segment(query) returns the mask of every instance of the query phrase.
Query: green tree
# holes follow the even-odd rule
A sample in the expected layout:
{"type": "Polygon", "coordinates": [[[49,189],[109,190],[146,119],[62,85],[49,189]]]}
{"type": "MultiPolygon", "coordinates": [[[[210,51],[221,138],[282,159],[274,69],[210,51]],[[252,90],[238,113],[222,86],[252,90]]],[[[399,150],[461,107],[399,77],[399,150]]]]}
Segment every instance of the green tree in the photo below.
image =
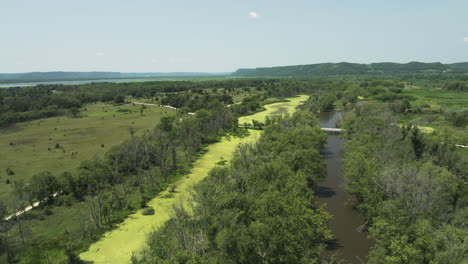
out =
{"type": "Polygon", "coordinates": [[[53,176],[50,172],[46,171],[32,176],[30,182],[30,188],[32,192],[32,196],[39,201],[42,201],[48,198],[50,199],[55,193],[59,191],[60,187],[59,183],[55,176],[53,176]]]}

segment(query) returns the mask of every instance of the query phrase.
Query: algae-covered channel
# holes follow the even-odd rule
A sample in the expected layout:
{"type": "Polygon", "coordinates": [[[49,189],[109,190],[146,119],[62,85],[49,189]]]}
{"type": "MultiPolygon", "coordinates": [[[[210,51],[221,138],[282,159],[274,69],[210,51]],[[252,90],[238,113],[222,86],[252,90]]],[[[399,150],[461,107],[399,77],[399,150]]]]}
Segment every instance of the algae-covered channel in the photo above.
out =
{"type": "MultiPolygon", "coordinates": [[[[133,252],[137,253],[145,244],[147,235],[152,231],[162,226],[170,217],[173,206],[182,203],[187,204],[190,200],[192,187],[206,177],[211,169],[215,167],[217,162],[221,161],[221,158],[229,161],[232,156],[235,149],[239,144],[256,141],[259,137],[261,132],[257,130],[250,130],[250,135],[243,138],[224,138],[220,141],[209,146],[206,153],[196,161],[189,175],[178,182],[178,186],[175,193],[169,196],[169,190],[162,192],[147,204],[156,210],[154,215],[144,216],[140,210],[130,216],[121,224],[115,229],[106,233],[103,238],[91,245],[89,249],[81,254],[80,258],[86,261],[90,261],[96,263],[108,263],[110,264],[129,263],[133,252]]],[[[300,97],[288,98],[289,102],[274,103],[265,106],[266,110],[253,115],[240,118],[239,123],[251,122],[254,119],[260,121],[264,121],[266,116],[283,113],[293,113],[300,104],[309,97],[302,94],[300,97]]]]}

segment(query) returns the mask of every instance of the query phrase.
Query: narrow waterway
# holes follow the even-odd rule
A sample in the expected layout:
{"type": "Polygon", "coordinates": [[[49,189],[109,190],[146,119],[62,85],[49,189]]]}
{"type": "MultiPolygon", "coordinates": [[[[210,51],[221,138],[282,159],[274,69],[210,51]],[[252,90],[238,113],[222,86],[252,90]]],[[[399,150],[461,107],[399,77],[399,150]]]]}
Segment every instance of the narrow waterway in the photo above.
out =
{"type": "MultiPolygon", "coordinates": [[[[338,135],[328,135],[325,153],[325,157],[327,164],[327,177],[319,186],[315,191],[320,205],[326,203],[328,211],[334,216],[329,226],[335,239],[328,244],[328,253],[332,255],[336,255],[346,263],[360,264],[365,263],[371,244],[370,240],[367,237],[367,233],[358,231],[364,225],[364,220],[352,206],[353,198],[344,190],[343,159],[344,155],[343,150],[343,145],[346,141],[338,135]]],[[[343,115],[339,112],[331,111],[329,112],[322,112],[319,118],[320,127],[335,128],[337,123],[343,115]]]]}

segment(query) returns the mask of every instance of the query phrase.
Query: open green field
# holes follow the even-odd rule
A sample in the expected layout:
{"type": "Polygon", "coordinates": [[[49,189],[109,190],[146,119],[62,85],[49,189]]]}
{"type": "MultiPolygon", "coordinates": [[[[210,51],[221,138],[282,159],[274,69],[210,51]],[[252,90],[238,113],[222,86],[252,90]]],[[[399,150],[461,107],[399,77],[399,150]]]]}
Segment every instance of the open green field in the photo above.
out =
{"type": "Polygon", "coordinates": [[[439,88],[417,87],[413,87],[404,90],[404,94],[412,95],[417,99],[411,102],[411,105],[416,106],[429,105],[429,108],[421,114],[407,114],[403,117],[402,122],[406,123],[410,122],[421,127],[424,132],[428,132],[437,131],[442,134],[449,135],[457,140],[458,144],[468,144],[468,136],[464,127],[457,127],[453,125],[441,115],[435,113],[431,113],[430,110],[437,110],[442,108],[446,111],[462,111],[468,109],[468,93],[459,91],[449,91],[439,88]]]}
{"type": "Polygon", "coordinates": [[[159,118],[165,114],[174,114],[174,111],[167,108],[155,107],[147,107],[142,116],[139,111],[142,106],[134,106],[130,104],[119,106],[101,103],[86,105],[82,112],[83,118],[58,117],[43,119],[17,124],[9,128],[0,130],[0,199],[7,200],[12,190],[12,184],[6,184],[7,179],[12,182],[22,179],[26,181],[34,174],[44,171],[49,171],[56,174],[76,168],[82,161],[102,157],[112,146],[117,145],[130,137],[129,128],[133,127],[137,134],[147,129],[151,129],[159,122],[159,118]],[[7,167],[11,169],[15,174],[9,177],[6,172],[7,167]],[[127,109],[131,112],[119,112],[118,109],[127,109]]]}
{"type": "Polygon", "coordinates": [[[252,115],[244,116],[239,118],[239,124],[242,125],[247,124],[251,125],[253,120],[255,120],[263,122],[267,116],[271,116],[277,114],[282,114],[287,113],[292,114],[301,103],[308,99],[308,95],[299,95],[301,96],[291,98],[287,98],[288,102],[283,102],[268,104],[264,106],[266,110],[252,115]]]}
{"type": "MultiPolygon", "coordinates": [[[[217,162],[222,161],[229,161],[233,154],[237,145],[241,143],[256,141],[259,137],[261,132],[257,130],[250,130],[250,135],[244,138],[225,138],[220,142],[210,145],[207,152],[195,163],[191,172],[186,178],[179,181],[176,193],[171,193],[167,190],[161,193],[147,204],[157,211],[154,215],[147,216],[143,216],[140,210],[130,216],[116,229],[105,234],[103,238],[91,246],[88,251],[84,252],[79,256],[86,261],[91,261],[95,263],[128,263],[133,252],[138,252],[144,245],[146,241],[146,235],[153,230],[163,225],[170,217],[173,206],[190,203],[190,191],[192,187],[206,177],[211,169],[215,167],[217,162]]],[[[263,121],[268,116],[273,114],[294,113],[297,107],[309,97],[304,95],[293,98],[288,98],[289,102],[265,105],[266,110],[248,117],[256,120],[263,121]]]]}
{"type": "Polygon", "coordinates": [[[450,91],[440,88],[432,88],[413,86],[403,91],[404,94],[414,96],[417,100],[410,103],[413,105],[418,106],[426,104],[430,105],[431,108],[438,108],[442,107],[448,110],[457,110],[468,109],[468,93],[459,91],[450,91]]]}

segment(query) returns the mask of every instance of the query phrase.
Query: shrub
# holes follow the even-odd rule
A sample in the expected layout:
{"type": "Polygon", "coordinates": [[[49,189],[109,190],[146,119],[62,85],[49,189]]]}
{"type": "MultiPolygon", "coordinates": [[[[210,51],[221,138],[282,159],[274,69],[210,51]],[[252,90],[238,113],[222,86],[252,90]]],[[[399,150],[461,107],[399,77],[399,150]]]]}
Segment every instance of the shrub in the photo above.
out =
{"type": "Polygon", "coordinates": [[[140,204],[140,208],[146,208],[147,199],[146,196],[142,195],[141,194],[140,204]]]}
{"type": "Polygon", "coordinates": [[[142,215],[153,215],[155,214],[155,210],[151,207],[148,207],[144,209],[142,213],[142,215]]]}
{"type": "Polygon", "coordinates": [[[222,166],[226,164],[227,162],[227,160],[224,160],[222,157],[221,160],[216,163],[217,165],[222,166]]]}
{"type": "Polygon", "coordinates": [[[49,216],[53,214],[53,212],[49,207],[45,207],[47,208],[44,208],[44,214],[48,216],[49,216]]]}
{"type": "Polygon", "coordinates": [[[177,184],[176,185],[175,183],[171,185],[169,190],[171,193],[175,193],[176,192],[177,184]]]}
{"type": "Polygon", "coordinates": [[[116,104],[120,104],[124,103],[125,99],[126,98],[122,95],[117,95],[114,97],[114,101],[116,104]]]}
{"type": "Polygon", "coordinates": [[[11,168],[7,168],[6,171],[7,175],[11,176],[15,174],[13,170],[11,168]]]}

